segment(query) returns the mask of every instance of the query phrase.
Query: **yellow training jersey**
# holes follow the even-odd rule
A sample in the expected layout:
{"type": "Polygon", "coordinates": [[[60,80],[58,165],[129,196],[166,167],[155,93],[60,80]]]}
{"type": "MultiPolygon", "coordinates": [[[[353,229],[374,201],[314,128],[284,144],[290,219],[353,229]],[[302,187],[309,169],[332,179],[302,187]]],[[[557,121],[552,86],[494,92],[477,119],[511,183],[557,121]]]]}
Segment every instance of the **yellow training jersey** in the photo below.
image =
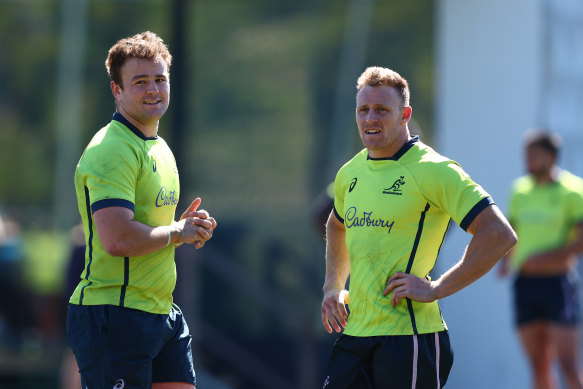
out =
{"type": "Polygon", "coordinates": [[[391,302],[392,294],[382,295],[389,277],[399,271],[426,278],[433,268],[451,218],[465,230],[477,214],[493,202],[490,196],[464,172],[458,164],[442,156],[415,137],[405,144],[399,152],[391,158],[375,159],[369,157],[366,149],[362,150],[338,171],[335,181],[335,196],[334,211],[339,220],[344,223],[350,263],[350,314],[344,334],[354,336],[405,335],[439,332],[447,329],[437,302],[424,303],[403,299],[401,304],[393,309],[391,302]]]}
{"type": "Polygon", "coordinates": [[[147,138],[120,114],[116,113],[109,124],[96,133],[85,150],[77,166],[75,174],[75,184],[79,210],[83,221],[86,243],[85,268],[80,281],[69,302],[73,304],[84,305],[116,305],[158,314],[169,314],[173,301],[172,295],[176,280],[176,269],[174,259],[174,246],[170,245],[156,252],[138,257],[112,257],[104,249],[99,239],[93,219],[93,212],[106,207],[126,207],[134,212],[134,220],[150,226],[170,225],[173,221],[179,196],[179,177],[174,155],[161,137],[147,138]]]}
{"type": "Polygon", "coordinates": [[[516,232],[519,239],[513,251],[511,262],[513,269],[518,270],[524,262],[532,255],[553,250],[563,246],[568,242],[575,226],[583,221],[583,180],[563,169],[559,175],[557,181],[546,185],[538,185],[532,176],[528,175],[518,178],[514,183],[510,200],[509,215],[509,220],[516,232]]]}

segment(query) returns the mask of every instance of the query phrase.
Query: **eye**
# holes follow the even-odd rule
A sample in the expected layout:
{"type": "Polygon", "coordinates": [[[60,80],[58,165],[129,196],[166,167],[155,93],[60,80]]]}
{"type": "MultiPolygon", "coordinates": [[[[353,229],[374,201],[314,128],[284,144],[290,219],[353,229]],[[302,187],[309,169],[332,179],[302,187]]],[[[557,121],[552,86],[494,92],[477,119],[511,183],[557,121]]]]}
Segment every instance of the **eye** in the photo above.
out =
{"type": "Polygon", "coordinates": [[[384,107],[379,107],[378,106],[377,111],[383,113],[388,112],[388,109],[384,107]]]}
{"type": "Polygon", "coordinates": [[[369,111],[369,108],[367,107],[359,107],[358,109],[357,107],[357,112],[360,113],[365,113],[369,111]]]}
{"type": "Polygon", "coordinates": [[[164,78],[160,78],[155,80],[157,81],[155,82],[162,83],[166,82],[166,79],[164,78]]]}

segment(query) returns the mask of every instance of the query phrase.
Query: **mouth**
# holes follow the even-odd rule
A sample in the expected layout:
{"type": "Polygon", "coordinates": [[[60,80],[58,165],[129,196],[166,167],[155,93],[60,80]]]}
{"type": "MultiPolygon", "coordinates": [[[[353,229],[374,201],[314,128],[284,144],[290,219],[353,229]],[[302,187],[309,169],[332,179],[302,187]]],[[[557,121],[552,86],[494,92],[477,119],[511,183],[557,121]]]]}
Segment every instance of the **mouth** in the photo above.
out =
{"type": "Polygon", "coordinates": [[[144,103],[146,105],[155,105],[160,103],[161,101],[161,99],[157,99],[153,100],[145,100],[144,103]]]}
{"type": "Polygon", "coordinates": [[[379,129],[373,128],[371,129],[365,129],[365,134],[379,134],[381,131],[379,129]]]}

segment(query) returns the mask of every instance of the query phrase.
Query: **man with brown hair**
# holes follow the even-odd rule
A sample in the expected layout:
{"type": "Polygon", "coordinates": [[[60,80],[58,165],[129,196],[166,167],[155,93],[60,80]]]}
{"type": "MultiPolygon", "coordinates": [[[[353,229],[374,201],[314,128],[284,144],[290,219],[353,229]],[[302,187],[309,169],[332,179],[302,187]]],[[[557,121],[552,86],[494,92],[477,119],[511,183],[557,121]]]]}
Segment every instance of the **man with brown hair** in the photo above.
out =
{"type": "Polygon", "coordinates": [[[322,309],[322,322],[327,332],[343,332],[334,344],[324,388],[329,389],[441,388],[445,385],[453,360],[448,334],[437,300],[455,293],[483,276],[517,242],[514,232],[487,192],[467,175],[457,163],[440,155],[410,135],[408,125],[412,112],[407,81],[397,73],[387,68],[369,67],[357,80],[356,121],[360,137],[365,148],[340,169],[335,179],[334,206],[327,223],[326,271],[322,309]],[[432,281],[428,275],[434,266],[451,217],[473,237],[462,258],[438,279],[432,281]],[[350,274],[350,293],[344,288],[350,274]]]}
{"type": "Polygon", "coordinates": [[[550,389],[558,387],[553,374],[553,364],[558,361],[568,389],[583,389],[579,363],[579,326],[580,318],[579,297],[579,276],[576,268],[578,260],[577,255],[583,251],[583,180],[567,171],[560,169],[557,163],[561,143],[558,135],[543,129],[534,129],[526,133],[524,148],[527,174],[515,180],[512,189],[508,217],[519,237],[519,242],[500,265],[500,273],[504,275],[511,271],[515,276],[513,287],[514,298],[515,320],[523,347],[531,368],[533,389],[550,389]]]}
{"type": "Polygon", "coordinates": [[[174,256],[175,244],[189,243],[200,249],[211,237],[217,222],[205,210],[198,210],[201,201],[198,197],[176,222],[174,218],[180,193],[178,170],[172,152],[158,133],[159,121],[168,108],[170,88],[169,69],[172,58],[162,39],[152,32],[144,32],[117,42],[109,51],[106,64],[116,105],[116,111],[111,122],[96,133],[86,148],[76,168],[75,183],[79,210],[82,218],[86,242],[85,265],[80,282],[70,298],[67,322],[68,339],[78,362],[83,388],[116,388],[193,389],[195,382],[190,333],[180,310],[173,302],[172,295],[176,280],[174,256]]]}

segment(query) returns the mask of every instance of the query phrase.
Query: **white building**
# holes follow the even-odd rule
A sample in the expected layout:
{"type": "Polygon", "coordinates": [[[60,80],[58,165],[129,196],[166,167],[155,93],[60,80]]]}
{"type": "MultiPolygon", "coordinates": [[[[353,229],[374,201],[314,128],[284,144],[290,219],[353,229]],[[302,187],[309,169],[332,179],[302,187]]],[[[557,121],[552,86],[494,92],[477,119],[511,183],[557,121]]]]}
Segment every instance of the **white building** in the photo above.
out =
{"type": "MultiPolygon", "coordinates": [[[[560,165],[573,172],[583,176],[583,27],[583,2],[576,0],[441,0],[437,3],[437,70],[436,74],[437,150],[460,163],[469,174],[489,191],[502,210],[506,211],[509,187],[514,179],[523,173],[522,134],[530,127],[545,126],[562,134],[564,144],[560,165]]],[[[518,389],[530,387],[530,373],[513,325],[511,280],[498,278],[495,270],[457,295],[445,299],[440,303],[449,327],[456,360],[446,388],[457,389],[518,389]]],[[[471,236],[456,227],[451,229],[442,248],[438,264],[440,273],[452,265],[461,255],[471,236]]]]}

